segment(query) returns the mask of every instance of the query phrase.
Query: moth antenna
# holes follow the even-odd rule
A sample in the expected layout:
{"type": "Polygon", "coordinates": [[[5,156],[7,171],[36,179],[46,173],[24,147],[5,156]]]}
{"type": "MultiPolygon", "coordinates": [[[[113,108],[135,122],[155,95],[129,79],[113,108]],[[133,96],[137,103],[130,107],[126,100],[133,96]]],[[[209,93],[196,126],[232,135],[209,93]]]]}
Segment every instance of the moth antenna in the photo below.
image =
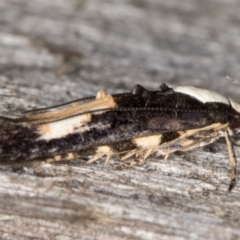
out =
{"type": "Polygon", "coordinates": [[[239,86],[240,86],[240,84],[237,80],[232,78],[228,76],[226,76],[226,78],[236,85],[239,86]]]}

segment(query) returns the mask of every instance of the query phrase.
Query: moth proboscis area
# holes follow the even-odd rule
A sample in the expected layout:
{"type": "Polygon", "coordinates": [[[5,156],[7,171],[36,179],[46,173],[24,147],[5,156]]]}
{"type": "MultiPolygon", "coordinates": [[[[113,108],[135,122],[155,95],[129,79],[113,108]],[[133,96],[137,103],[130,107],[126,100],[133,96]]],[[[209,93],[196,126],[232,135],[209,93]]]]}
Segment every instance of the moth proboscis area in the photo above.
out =
{"type": "Polygon", "coordinates": [[[106,155],[106,163],[112,156],[121,155],[121,160],[130,161],[129,166],[144,162],[153,154],[166,156],[177,151],[187,151],[210,144],[220,138],[225,137],[228,149],[231,168],[231,181],[229,187],[229,192],[234,187],[236,179],[236,158],[230,136],[240,132],[240,105],[229,98],[213,91],[189,86],[182,86],[171,88],[163,83],[158,91],[150,91],[139,85],[135,86],[131,92],[110,95],[100,90],[95,97],[89,97],[51,107],[27,111],[17,118],[0,117],[4,127],[1,128],[0,143],[0,163],[45,160],[50,162],[75,159],[86,156],[92,156],[89,162],[95,161],[106,155]]]}

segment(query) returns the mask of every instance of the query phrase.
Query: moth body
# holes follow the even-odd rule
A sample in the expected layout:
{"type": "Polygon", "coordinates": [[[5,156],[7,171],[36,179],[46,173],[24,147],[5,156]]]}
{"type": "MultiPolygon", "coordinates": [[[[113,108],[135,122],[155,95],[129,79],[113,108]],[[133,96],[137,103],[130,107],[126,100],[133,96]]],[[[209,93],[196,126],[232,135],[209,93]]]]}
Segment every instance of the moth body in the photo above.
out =
{"type": "Polygon", "coordinates": [[[154,154],[167,156],[171,153],[178,151],[188,151],[212,143],[221,137],[225,137],[229,151],[229,158],[231,165],[231,182],[229,190],[234,186],[236,175],[236,159],[229,135],[233,132],[237,133],[240,126],[240,105],[218,93],[204,89],[185,86],[170,88],[166,85],[162,84],[159,91],[150,91],[137,84],[131,92],[112,95],[99,91],[96,97],[91,97],[74,101],[69,103],[49,108],[40,109],[27,112],[21,117],[16,119],[2,118],[3,125],[0,138],[0,162],[14,161],[18,162],[22,160],[32,161],[41,160],[55,161],[68,160],[91,155],[90,163],[106,155],[108,161],[113,155],[121,155],[122,159],[137,158],[144,162],[150,155],[154,154]]]}

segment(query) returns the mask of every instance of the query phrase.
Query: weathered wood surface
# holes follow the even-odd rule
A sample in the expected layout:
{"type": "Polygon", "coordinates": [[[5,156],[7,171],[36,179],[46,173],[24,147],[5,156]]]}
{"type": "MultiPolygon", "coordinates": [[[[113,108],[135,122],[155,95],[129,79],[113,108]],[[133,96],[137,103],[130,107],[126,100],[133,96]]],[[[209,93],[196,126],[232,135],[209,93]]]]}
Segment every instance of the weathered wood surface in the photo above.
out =
{"type": "MultiPolygon", "coordinates": [[[[236,0],[167,0],[129,0],[121,1],[99,0],[0,0],[0,89],[1,99],[0,106],[2,114],[15,114],[22,109],[55,104],[96,93],[100,88],[112,93],[129,90],[138,83],[150,89],[157,88],[162,81],[172,85],[192,85],[206,87],[223,93],[237,100],[240,89],[225,79],[227,75],[238,79],[240,75],[239,61],[240,3],[236,0]]],[[[26,167],[21,170],[0,167],[0,231],[1,239],[54,239],[59,240],[80,239],[240,239],[240,180],[231,194],[227,193],[229,181],[229,167],[226,146],[223,140],[212,145],[189,153],[171,155],[168,160],[153,159],[143,166],[118,172],[113,167],[119,164],[116,160],[106,166],[100,162],[87,166],[83,160],[60,164],[45,164],[40,167],[26,167]]],[[[236,147],[236,154],[240,157],[240,150],[236,147]]]]}

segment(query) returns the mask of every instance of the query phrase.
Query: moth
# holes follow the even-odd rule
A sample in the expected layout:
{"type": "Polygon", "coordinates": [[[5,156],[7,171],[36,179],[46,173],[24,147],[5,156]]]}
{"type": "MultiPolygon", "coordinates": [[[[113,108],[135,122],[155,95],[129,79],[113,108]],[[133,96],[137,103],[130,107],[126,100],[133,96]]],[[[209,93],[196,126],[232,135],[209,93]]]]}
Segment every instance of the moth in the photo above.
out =
{"type": "Polygon", "coordinates": [[[151,154],[162,155],[166,158],[172,153],[178,151],[188,151],[211,143],[224,136],[226,140],[231,168],[231,181],[229,187],[229,191],[234,187],[236,179],[236,159],[230,135],[238,133],[240,128],[240,105],[229,98],[215,92],[190,86],[180,86],[172,89],[163,83],[159,90],[151,91],[137,84],[131,92],[110,95],[101,90],[97,93],[96,97],[89,97],[48,108],[44,108],[25,112],[17,118],[11,118],[1,117],[0,152],[0,164],[6,162],[34,161],[43,160],[52,162],[64,160],[70,160],[86,156],[91,156],[89,162],[93,162],[106,155],[106,162],[113,156],[120,155],[122,160],[136,159],[128,164],[133,165],[137,163],[144,163],[151,154]]]}

